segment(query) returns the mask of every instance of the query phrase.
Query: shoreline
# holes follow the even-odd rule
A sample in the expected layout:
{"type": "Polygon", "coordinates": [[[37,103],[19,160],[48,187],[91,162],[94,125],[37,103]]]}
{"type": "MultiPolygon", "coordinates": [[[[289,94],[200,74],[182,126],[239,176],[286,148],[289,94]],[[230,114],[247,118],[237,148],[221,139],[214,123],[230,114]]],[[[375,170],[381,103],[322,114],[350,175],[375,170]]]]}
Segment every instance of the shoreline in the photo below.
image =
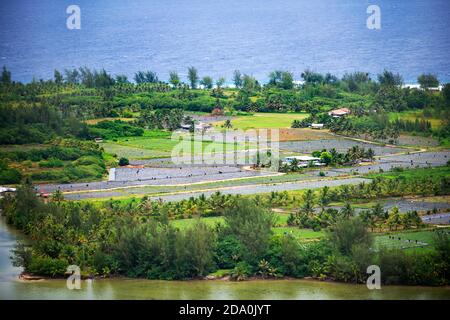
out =
{"type": "MultiPolygon", "coordinates": [[[[322,279],[311,277],[297,278],[284,276],[282,277],[270,277],[264,278],[260,276],[253,276],[246,279],[238,281],[236,280],[231,280],[229,275],[220,277],[210,276],[198,277],[200,278],[170,280],[162,279],[132,278],[120,275],[114,275],[109,277],[101,277],[95,276],[91,277],[85,276],[81,276],[81,280],[88,281],[98,281],[107,280],[116,281],[120,280],[125,281],[153,281],[173,283],[178,282],[188,283],[191,282],[216,282],[239,283],[243,283],[263,281],[303,281],[317,283],[325,283],[341,285],[353,285],[357,286],[366,284],[365,283],[343,282],[330,279],[322,279]]],[[[68,280],[64,277],[55,277],[41,276],[24,273],[22,273],[14,280],[25,283],[32,283],[49,281],[68,280]]],[[[450,289],[450,285],[433,286],[421,285],[388,284],[382,284],[383,287],[406,287],[404,288],[412,287],[435,288],[450,289]]]]}

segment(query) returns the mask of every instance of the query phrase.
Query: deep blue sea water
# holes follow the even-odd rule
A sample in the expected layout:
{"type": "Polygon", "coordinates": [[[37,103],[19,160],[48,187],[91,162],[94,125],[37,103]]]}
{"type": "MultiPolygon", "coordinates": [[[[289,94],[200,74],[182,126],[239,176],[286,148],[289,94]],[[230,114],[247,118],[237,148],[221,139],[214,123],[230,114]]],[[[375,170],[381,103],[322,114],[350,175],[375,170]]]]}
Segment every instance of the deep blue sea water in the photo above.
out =
{"type": "Polygon", "coordinates": [[[102,68],[115,74],[126,74],[131,78],[136,70],[155,70],[162,79],[167,79],[169,71],[176,70],[184,77],[188,66],[196,66],[201,75],[223,76],[230,80],[234,69],[238,69],[265,81],[269,72],[275,69],[285,69],[294,72],[295,78],[300,80],[300,73],[307,68],[320,72],[330,72],[340,76],[344,73],[358,70],[369,72],[374,76],[385,68],[401,73],[406,82],[415,82],[419,73],[430,72],[437,74],[441,81],[450,81],[450,0],[232,0],[64,0],[0,0],[0,65],[5,65],[12,71],[14,80],[29,81],[33,78],[51,78],[54,70],[83,66],[102,68]],[[81,7],[81,30],[67,30],[66,25],[66,7],[75,3],[81,7]],[[367,6],[376,3],[381,9],[381,30],[370,30],[366,28],[367,6]]]}

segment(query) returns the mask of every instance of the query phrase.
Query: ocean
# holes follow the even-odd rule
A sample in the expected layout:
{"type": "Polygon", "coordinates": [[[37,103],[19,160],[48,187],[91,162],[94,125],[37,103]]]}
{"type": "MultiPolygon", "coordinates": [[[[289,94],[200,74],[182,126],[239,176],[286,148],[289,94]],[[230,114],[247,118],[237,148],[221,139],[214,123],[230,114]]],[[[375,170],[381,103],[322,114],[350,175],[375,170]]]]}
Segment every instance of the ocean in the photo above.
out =
{"type": "Polygon", "coordinates": [[[262,82],[267,81],[268,72],[278,69],[292,71],[296,80],[305,69],[342,76],[345,72],[362,71],[369,72],[373,78],[385,68],[402,74],[406,83],[414,83],[421,73],[435,73],[442,82],[450,82],[450,0],[318,0],[314,1],[298,0],[158,0],[96,0],[1,0],[0,5],[0,66],[4,65],[12,71],[13,79],[25,82],[40,78],[47,79],[53,77],[53,70],[85,66],[98,69],[103,68],[114,74],[125,74],[131,79],[137,70],[151,70],[157,72],[161,80],[166,80],[170,71],[177,71],[185,81],[188,66],[196,66],[201,76],[224,77],[230,82],[235,69],[254,76],[262,82]],[[71,30],[66,27],[66,8],[74,3],[81,9],[81,30],[71,30]],[[369,5],[378,5],[381,11],[381,30],[367,29],[366,21],[370,14],[366,12],[369,5]]]}

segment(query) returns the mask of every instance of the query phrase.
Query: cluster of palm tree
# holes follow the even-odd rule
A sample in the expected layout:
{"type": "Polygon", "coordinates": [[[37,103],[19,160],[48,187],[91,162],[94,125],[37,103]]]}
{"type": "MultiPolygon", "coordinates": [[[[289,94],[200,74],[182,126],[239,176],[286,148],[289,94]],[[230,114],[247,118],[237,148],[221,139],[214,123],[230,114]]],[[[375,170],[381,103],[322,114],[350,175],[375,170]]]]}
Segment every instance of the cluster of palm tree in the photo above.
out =
{"type": "Polygon", "coordinates": [[[138,118],[137,122],[140,126],[145,127],[151,129],[164,129],[172,131],[180,128],[185,118],[184,115],[184,111],[181,109],[158,109],[154,110],[143,110],[138,118]]]}
{"type": "Polygon", "coordinates": [[[327,124],[332,132],[348,136],[362,136],[367,139],[372,138],[370,139],[384,141],[389,139],[389,141],[394,142],[397,140],[400,134],[400,130],[399,127],[390,124],[390,123],[384,126],[379,125],[375,126],[365,125],[357,125],[351,120],[347,118],[340,118],[327,124]]]}
{"type": "MultiPolygon", "coordinates": [[[[346,201],[340,210],[325,207],[330,201],[328,197],[329,191],[328,186],[321,190],[318,201],[316,200],[313,192],[309,190],[303,195],[303,203],[296,213],[291,213],[287,221],[289,225],[298,226],[302,228],[309,228],[317,230],[331,226],[337,221],[341,219],[349,219],[357,215],[355,209],[351,206],[350,202],[346,201]],[[320,210],[314,209],[317,202],[320,206],[320,210]]],[[[370,209],[359,212],[358,215],[365,224],[372,232],[376,229],[381,231],[387,228],[390,230],[419,228],[424,225],[417,211],[408,211],[401,215],[397,206],[393,207],[389,213],[379,202],[370,209]]]]}
{"type": "MultiPolygon", "coordinates": [[[[294,199],[289,203],[299,207],[298,211],[290,215],[287,224],[316,229],[328,227],[339,218],[349,218],[355,215],[355,211],[350,204],[350,199],[379,199],[385,197],[393,197],[418,194],[423,196],[438,195],[448,193],[448,178],[434,179],[428,177],[416,179],[406,180],[401,178],[389,179],[379,177],[374,179],[369,183],[362,182],[356,185],[344,185],[331,189],[326,186],[317,192],[311,190],[307,190],[300,201],[294,199]],[[332,202],[344,202],[344,206],[339,210],[326,207],[332,202]]],[[[399,214],[398,208],[394,207],[390,213],[384,211],[381,205],[377,204],[370,210],[363,211],[359,214],[370,228],[383,228],[396,229],[400,227],[407,229],[413,227],[420,227],[422,223],[416,211],[409,211],[404,214],[399,214]]]]}
{"type": "Polygon", "coordinates": [[[149,197],[145,196],[139,200],[135,200],[125,204],[123,204],[117,201],[111,201],[106,205],[116,212],[128,212],[134,214],[136,214],[143,219],[146,219],[152,217],[166,217],[169,219],[179,219],[196,217],[200,216],[204,217],[213,216],[218,216],[223,215],[225,209],[233,206],[240,197],[240,195],[229,195],[223,194],[218,191],[207,197],[203,194],[196,198],[193,197],[176,202],[164,202],[161,200],[153,200],[149,197]]]}
{"type": "Polygon", "coordinates": [[[367,225],[371,229],[372,233],[375,229],[379,229],[381,231],[387,228],[390,230],[396,230],[400,228],[404,229],[419,228],[423,226],[424,224],[417,211],[408,211],[401,215],[397,206],[393,207],[390,212],[384,211],[381,204],[377,204],[370,210],[365,210],[360,213],[360,216],[367,225]]]}
{"type": "MultiPolygon", "coordinates": [[[[106,207],[117,214],[129,214],[136,215],[144,219],[151,217],[158,217],[165,216],[170,219],[180,219],[196,217],[222,216],[227,208],[231,208],[243,197],[239,195],[224,194],[218,191],[207,197],[203,194],[195,198],[193,197],[176,202],[165,202],[161,200],[154,200],[147,196],[124,203],[118,201],[112,200],[106,203],[106,207]]],[[[290,196],[287,191],[277,192],[274,191],[266,195],[255,195],[252,201],[259,206],[267,208],[280,207],[286,206],[297,200],[290,196]]]]}
{"type": "MultiPolygon", "coordinates": [[[[325,148],[321,151],[313,151],[312,156],[320,158],[321,162],[327,165],[338,165],[355,164],[361,160],[366,160],[373,161],[375,154],[374,150],[371,148],[366,149],[362,147],[356,146],[351,147],[346,153],[339,153],[334,147],[328,151],[325,148]]],[[[279,168],[279,172],[301,172],[302,170],[299,160],[294,158],[289,164],[280,160],[279,168]]],[[[308,164],[309,167],[314,167],[314,164],[311,160],[308,164]]]]}

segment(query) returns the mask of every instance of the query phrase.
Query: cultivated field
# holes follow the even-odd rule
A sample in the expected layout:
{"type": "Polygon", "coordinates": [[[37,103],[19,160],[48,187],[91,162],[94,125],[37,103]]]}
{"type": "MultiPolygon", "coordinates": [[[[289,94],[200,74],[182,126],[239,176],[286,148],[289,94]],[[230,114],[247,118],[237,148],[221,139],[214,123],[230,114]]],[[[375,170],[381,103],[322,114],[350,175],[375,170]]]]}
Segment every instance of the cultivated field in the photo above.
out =
{"type": "MultiPolygon", "coordinates": [[[[273,128],[290,128],[293,121],[296,120],[302,120],[308,117],[310,115],[306,113],[256,113],[252,115],[233,117],[231,120],[234,129],[253,129],[264,128],[268,129],[273,128]]],[[[215,123],[216,126],[222,126],[224,122],[220,121],[215,123]]]]}

